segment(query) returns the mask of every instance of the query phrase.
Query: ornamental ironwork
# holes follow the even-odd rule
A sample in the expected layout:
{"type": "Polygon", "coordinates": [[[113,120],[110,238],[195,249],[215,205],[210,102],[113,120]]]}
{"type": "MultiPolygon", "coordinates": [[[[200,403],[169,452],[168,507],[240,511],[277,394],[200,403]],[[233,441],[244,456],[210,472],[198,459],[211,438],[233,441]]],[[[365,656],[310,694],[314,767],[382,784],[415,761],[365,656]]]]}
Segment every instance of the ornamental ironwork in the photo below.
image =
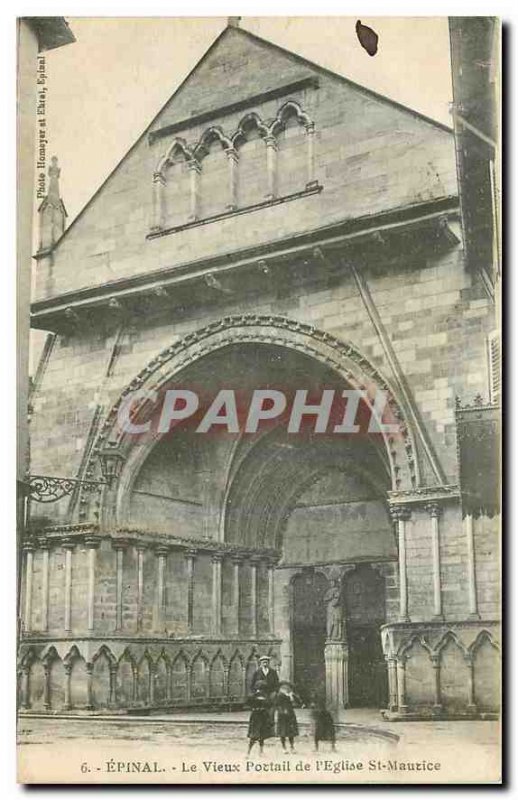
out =
{"type": "Polygon", "coordinates": [[[27,484],[28,488],[27,495],[31,499],[41,503],[48,503],[55,502],[72,493],[72,492],[77,485],[81,485],[86,489],[93,489],[101,485],[105,485],[107,481],[89,481],[66,477],[59,477],[39,475],[30,475],[27,484]]]}

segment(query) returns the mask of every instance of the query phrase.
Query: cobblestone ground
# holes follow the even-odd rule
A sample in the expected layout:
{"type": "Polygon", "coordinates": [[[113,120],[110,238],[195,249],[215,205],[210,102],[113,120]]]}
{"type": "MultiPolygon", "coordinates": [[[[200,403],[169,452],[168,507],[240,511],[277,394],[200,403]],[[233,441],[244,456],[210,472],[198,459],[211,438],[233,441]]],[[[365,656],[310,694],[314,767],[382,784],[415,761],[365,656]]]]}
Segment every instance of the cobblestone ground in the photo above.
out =
{"type": "Polygon", "coordinates": [[[20,761],[24,769],[37,763],[40,772],[43,759],[48,772],[64,767],[68,781],[124,782],[174,782],[178,781],[215,782],[232,779],[244,782],[306,780],[310,782],[332,781],[345,782],[439,781],[443,779],[461,781],[498,780],[499,725],[495,722],[386,723],[374,712],[350,713],[348,722],[337,727],[337,751],[331,754],[329,744],[323,743],[318,754],[314,752],[310,721],[307,712],[298,712],[300,730],[295,753],[285,757],[278,739],[267,740],[262,757],[256,750],[247,758],[247,714],[220,715],[205,719],[187,715],[153,718],[41,718],[25,716],[20,719],[18,729],[20,761]],[[424,766],[403,773],[393,764],[407,758],[424,766]],[[147,776],[141,772],[144,762],[150,764],[147,776]],[[423,765],[441,763],[438,769],[423,765]],[[226,773],[234,771],[232,778],[226,773]]]}

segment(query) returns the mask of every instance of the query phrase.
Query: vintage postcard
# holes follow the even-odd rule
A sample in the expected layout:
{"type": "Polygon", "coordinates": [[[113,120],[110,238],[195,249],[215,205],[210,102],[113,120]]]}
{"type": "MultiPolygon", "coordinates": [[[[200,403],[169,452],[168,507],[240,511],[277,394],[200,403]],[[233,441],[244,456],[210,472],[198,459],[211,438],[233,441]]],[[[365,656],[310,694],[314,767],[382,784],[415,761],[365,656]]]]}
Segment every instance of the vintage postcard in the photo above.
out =
{"type": "Polygon", "coordinates": [[[492,17],[350,17],[110,18],[23,17],[18,19],[18,780],[22,783],[497,784],[501,782],[500,496],[500,21],[492,17]]]}

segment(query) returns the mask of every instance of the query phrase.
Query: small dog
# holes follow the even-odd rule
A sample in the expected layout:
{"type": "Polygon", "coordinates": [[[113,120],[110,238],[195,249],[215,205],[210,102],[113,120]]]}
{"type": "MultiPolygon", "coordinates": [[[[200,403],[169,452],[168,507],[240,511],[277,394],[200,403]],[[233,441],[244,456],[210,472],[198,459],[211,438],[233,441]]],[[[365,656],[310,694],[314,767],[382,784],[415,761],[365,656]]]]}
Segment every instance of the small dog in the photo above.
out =
{"type": "Polygon", "coordinates": [[[331,749],[334,753],[336,749],[335,742],[336,742],[334,721],[331,714],[326,707],[325,700],[319,698],[312,705],[313,729],[315,751],[318,752],[318,749],[320,741],[331,741],[331,749]]]}

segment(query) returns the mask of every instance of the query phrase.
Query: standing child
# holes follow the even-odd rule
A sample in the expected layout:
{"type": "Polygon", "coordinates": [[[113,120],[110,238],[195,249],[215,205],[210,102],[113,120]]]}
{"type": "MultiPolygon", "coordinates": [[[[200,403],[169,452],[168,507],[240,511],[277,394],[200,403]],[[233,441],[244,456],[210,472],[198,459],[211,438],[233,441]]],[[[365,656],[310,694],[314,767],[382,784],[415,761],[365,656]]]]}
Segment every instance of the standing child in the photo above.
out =
{"type": "Polygon", "coordinates": [[[284,752],[287,752],[286,745],[286,738],[289,741],[291,752],[294,752],[294,742],[295,738],[299,733],[297,721],[294,709],[294,704],[301,701],[294,693],[292,685],[286,681],[281,681],[276,699],[277,721],[277,735],[279,736],[284,752]]]}
{"type": "Polygon", "coordinates": [[[260,753],[263,754],[263,747],[265,739],[270,738],[273,734],[272,717],[270,711],[270,703],[266,693],[267,687],[266,681],[259,680],[255,686],[255,690],[249,700],[249,703],[252,709],[249,722],[248,733],[249,742],[248,751],[249,755],[254,744],[258,741],[260,753]]]}

